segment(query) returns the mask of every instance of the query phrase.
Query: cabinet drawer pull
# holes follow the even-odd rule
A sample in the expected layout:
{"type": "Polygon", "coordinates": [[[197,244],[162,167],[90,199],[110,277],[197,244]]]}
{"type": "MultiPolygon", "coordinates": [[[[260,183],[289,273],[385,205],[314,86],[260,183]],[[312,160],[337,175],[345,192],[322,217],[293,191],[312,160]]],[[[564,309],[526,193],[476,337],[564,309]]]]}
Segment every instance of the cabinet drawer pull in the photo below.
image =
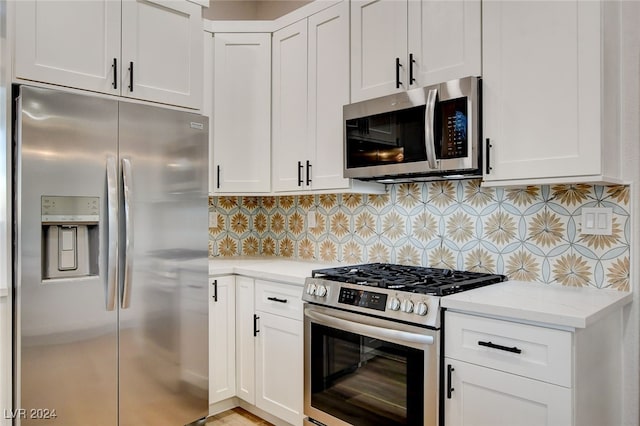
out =
{"type": "Polygon", "coordinates": [[[486,146],[486,159],[485,174],[489,175],[492,169],[491,162],[491,156],[490,158],[491,153],[491,149],[493,146],[490,140],[490,138],[487,138],[485,142],[486,146]]]}
{"type": "Polygon", "coordinates": [[[113,58],[113,65],[112,63],[113,72],[114,78],[113,76],[113,81],[112,85],[113,89],[117,89],[118,88],[117,83],[117,58],[113,58]]]}
{"type": "Polygon", "coordinates": [[[411,85],[415,83],[416,79],[414,78],[413,71],[413,67],[415,63],[416,62],[412,53],[410,53],[409,56],[409,85],[411,85]]]}
{"type": "Polygon", "coordinates": [[[311,176],[312,165],[311,164],[309,160],[307,160],[306,163],[306,185],[309,186],[310,186],[312,181],[311,176]]]}
{"type": "Polygon", "coordinates": [[[518,354],[522,353],[522,350],[514,346],[515,347],[509,347],[501,345],[495,344],[491,342],[478,341],[478,345],[491,348],[518,354]]]}
{"type": "Polygon", "coordinates": [[[282,299],[275,297],[268,297],[267,300],[273,301],[281,303],[286,303],[289,301],[286,299],[282,299]]]}
{"type": "Polygon", "coordinates": [[[255,314],[254,313],[253,320],[253,333],[254,337],[256,337],[260,330],[256,327],[258,327],[258,321],[260,317],[255,314]]]}
{"type": "Polygon", "coordinates": [[[213,284],[214,288],[214,294],[213,296],[214,302],[218,302],[218,291],[217,280],[214,280],[212,284],[213,284]]]}
{"type": "Polygon", "coordinates": [[[452,397],[452,393],[455,389],[453,388],[451,384],[452,372],[456,370],[451,366],[453,365],[448,364],[447,367],[447,399],[451,399],[452,397]]]}
{"type": "Polygon", "coordinates": [[[129,87],[128,87],[130,92],[133,92],[133,83],[134,63],[132,62],[130,62],[129,71],[129,87]]]}

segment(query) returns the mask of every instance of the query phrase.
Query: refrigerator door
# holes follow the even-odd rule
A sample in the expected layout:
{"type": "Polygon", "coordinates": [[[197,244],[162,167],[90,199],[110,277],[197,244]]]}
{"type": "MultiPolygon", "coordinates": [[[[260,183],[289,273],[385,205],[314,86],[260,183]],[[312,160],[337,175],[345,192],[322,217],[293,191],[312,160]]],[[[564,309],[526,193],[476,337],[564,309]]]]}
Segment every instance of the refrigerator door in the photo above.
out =
{"type": "Polygon", "coordinates": [[[129,103],[120,103],[120,165],[123,178],[123,210],[121,214],[121,260],[120,339],[120,426],[144,425],[167,426],[185,425],[208,414],[208,364],[207,360],[208,324],[207,258],[208,248],[208,168],[207,118],[199,115],[129,103]]]}
{"type": "Polygon", "coordinates": [[[14,179],[16,266],[14,270],[15,302],[15,407],[25,411],[13,411],[17,424],[28,425],[51,424],[69,426],[101,425],[112,426],[117,423],[117,317],[115,264],[108,265],[109,258],[115,261],[117,232],[117,132],[118,102],[44,89],[21,86],[18,104],[14,179]]]}

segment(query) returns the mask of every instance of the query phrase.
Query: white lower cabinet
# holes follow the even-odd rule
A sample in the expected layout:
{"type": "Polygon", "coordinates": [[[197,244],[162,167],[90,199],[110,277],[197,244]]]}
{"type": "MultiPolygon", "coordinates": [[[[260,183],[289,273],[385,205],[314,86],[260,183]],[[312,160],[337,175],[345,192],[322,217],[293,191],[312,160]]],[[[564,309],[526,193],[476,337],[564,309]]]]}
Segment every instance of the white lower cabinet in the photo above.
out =
{"type": "Polygon", "coordinates": [[[620,310],[581,328],[571,329],[527,323],[446,310],[444,336],[444,382],[443,391],[445,426],[591,426],[620,424],[622,377],[620,348],[622,344],[622,316],[620,310]]]}
{"type": "Polygon", "coordinates": [[[444,363],[445,373],[448,377],[445,392],[445,413],[446,425],[467,426],[559,426],[572,424],[571,389],[496,370],[445,357],[444,363]]]}
{"type": "Polygon", "coordinates": [[[237,276],[236,281],[236,396],[259,409],[291,424],[301,425],[303,418],[303,333],[301,287],[297,286],[237,276]]]}
{"type": "Polygon", "coordinates": [[[209,278],[209,404],[216,403],[225,399],[233,397],[236,393],[235,356],[236,351],[235,332],[235,276],[230,276],[209,278]]]}

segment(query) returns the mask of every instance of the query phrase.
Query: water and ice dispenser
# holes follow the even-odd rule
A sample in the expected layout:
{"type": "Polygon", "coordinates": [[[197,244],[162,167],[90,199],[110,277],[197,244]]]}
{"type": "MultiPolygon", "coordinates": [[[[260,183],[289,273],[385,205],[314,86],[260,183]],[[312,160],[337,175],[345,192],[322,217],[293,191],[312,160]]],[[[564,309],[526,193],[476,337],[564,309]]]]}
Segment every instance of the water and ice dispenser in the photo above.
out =
{"type": "Polygon", "coordinates": [[[100,197],[64,196],[41,196],[42,247],[42,274],[43,280],[89,276],[98,275],[99,229],[100,211],[100,197]]]}

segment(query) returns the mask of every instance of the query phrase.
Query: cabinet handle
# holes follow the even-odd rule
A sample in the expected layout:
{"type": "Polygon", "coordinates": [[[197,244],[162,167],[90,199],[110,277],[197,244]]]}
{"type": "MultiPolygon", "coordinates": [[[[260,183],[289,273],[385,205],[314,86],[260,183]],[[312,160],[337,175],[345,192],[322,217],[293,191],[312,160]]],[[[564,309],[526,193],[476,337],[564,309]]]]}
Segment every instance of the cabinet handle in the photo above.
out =
{"type": "Polygon", "coordinates": [[[416,62],[412,53],[410,53],[409,56],[409,85],[412,85],[416,80],[413,75],[413,66],[415,62],[416,62]]]}
{"type": "Polygon", "coordinates": [[[509,347],[497,344],[495,344],[491,342],[478,341],[478,345],[491,348],[509,352],[518,354],[522,353],[522,350],[514,346],[515,347],[509,347]]]}
{"type": "Polygon", "coordinates": [[[281,303],[286,303],[289,301],[286,299],[282,299],[275,297],[268,297],[267,300],[273,301],[281,303]]]}
{"type": "Polygon", "coordinates": [[[113,62],[112,66],[113,70],[113,81],[112,85],[113,89],[117,89],[118,88],[117,83],[117,58],[113,58],[113,62]]]}
{"type": "Polygon", "coordinates": [[[493,146],[490,141],[490,138],[487,138],[485,142],[486,154],[486,163],[485,174],[489,175],[492,169],[491,163],[490,156],[491,149],[493,146]]]}
{"type": "Polygon", "coordinates": [[[216,188],[219,189],[220,189],[220,165],[217,165],[216,168],[216,188]]]}
{"type": "Polygon", "coordinates": [[[299,160],[298,163],[298,186],[302,186],[303,181],[302,178],[302,172],[303,166],[301,162],[299,160]]]}
{"type": "Polygon", "coordinates": [[[400,69],[402,66],[400,63],[400,58],[396,58],[396,88],[398,89],[400,88],[402,84],[400,80],[400,69]]]}
{"type": "Polygon", "coordinates": [[[253,320],[253,336],[256,337],[258,332],[261,331],[257,329],[257,323],[260,317],[255,314],[254,313],[253,320]]]}
{"type": "Polygon", "coordinates": [[[132,62],[130,62],[129,69],[128,68],[129,74],[129,85],[128,87],[130,92],[133,92],[133,79],[134,67],[134,63],[132,62]]]}
{"type": "Polygon", "coordinates": [[[309,186],[310,186],[311,182],[312,182],[311,175],[312,166],[309,160],[307,160],[306,163],[306,185],[309,186]]]}
{"type": "Polygon", "coordinates": [[[451,366],[453,365],[448,364],[447,367],[447,399],[451,399],[452,397],[452,392],[455,390],[451,385],[452,372],[456,370],[451,366]]]}
{"type": "Polygon", "coordinates": [[[218,302],[218,291],[217,280],[214,280],[213,284],[214,288],[214,294],[213,296],[214,302],[218,302]]]}

